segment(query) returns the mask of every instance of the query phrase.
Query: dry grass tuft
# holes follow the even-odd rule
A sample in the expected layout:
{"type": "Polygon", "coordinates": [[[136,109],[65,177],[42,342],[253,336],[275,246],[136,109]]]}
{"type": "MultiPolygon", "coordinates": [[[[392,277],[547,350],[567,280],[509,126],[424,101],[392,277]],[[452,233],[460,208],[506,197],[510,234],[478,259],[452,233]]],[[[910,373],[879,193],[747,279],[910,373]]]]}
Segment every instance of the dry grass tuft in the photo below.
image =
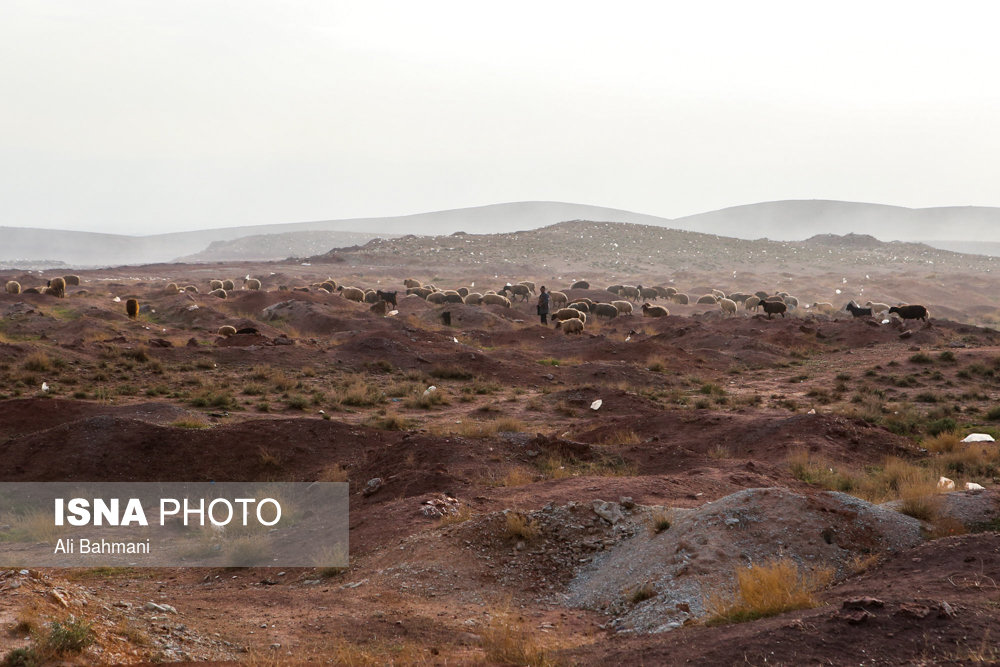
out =
{"type": "Polygon", "coordinates": [[[808,572],[802,572],[796,562],[789,558],[783,558],[745,568],[738,568],[736,572],[736,587],[733,597],[728,599],[718,595],[706,599],[706,606],[712,614],[709,625],[750,621],[779,614],[787,611],[814,607],[819,605],[814,593],[829,584],[833,578],[833,568],[821,568],[808,572]]]}
{"type": "Polygon", "coordinates": [[[532,520],[528,519],[525,515],[519,512],[510,511],[506,516],[504,528],[504,535],[508,538],[528,541],[536,537],[539,533],[537,524],[532,520]]]}
{"type": "Polygon", "coordinates": [[[948,453],[953,452],[960,448],[960,439],[957,433],[953,432],[946,432],[924,439],[921,444],[930,452],[937,453],[948,453]]]}
{"type": "Polygon", "coordinates": [[[640,444],[642,440],[632,429],[621,429],[610,433],[601,440],[600,444],[607,446],[627,446],[640,444]]]}
{"type": "Polygon", "coordinates": [[[494,615],[490,623],[482,633],[482,646],[488,661],[494,664],[525,665],[532,667],[553,667],[559,663],[549,654],[547,638],[536,634],[527,628],[523,620],[514,618],[509,612],[502,612],[494,615]]]}
{"type": "Polygon", "coordinates": [[[348,472],[337,463],[333,463],[326,466],[322,469],[318,476],[318,481],[323,482],[347,482],[349,477],[348,472]]]}

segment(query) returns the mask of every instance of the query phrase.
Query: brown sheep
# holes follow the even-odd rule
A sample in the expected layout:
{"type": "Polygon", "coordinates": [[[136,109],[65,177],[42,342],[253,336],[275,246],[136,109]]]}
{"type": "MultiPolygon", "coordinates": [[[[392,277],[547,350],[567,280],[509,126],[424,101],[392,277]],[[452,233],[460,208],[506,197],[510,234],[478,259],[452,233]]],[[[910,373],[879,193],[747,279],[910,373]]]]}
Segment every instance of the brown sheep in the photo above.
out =
{"type": "Polygon", "coordinates": [[[139,305],[138,300],[134,298],[131,298],[126,300],[126,313],[129,318],[134,319],[138,316],[139,309],[139,305]]]}
{"type": "Polygon", "coordinates": [[[643,317],[662,317],[669,316],[669,312],[664,306],[655,306],[645,302],[642,307],[643,317]]]}
{"type": "Polygon", "coordinates": [[[557,329],[561,329],[566,334],[582,334],[584,327],[584,323],[581,319],[570,319],[556,322],[555,327],[557,329]]]}
{"type": "Polygon", "coordinates": [[[6,293],[15,295],[21,293],[21,285],[17,281],[11,280],[5,284],[5,289],[6,293]]]}
{"type": "Polygon", "coordinates": [[[339,290],[343,298],[353,301],[361,303],[365,301],[365,293],[362,289],[354,287],[340,287],[339,290]]]}

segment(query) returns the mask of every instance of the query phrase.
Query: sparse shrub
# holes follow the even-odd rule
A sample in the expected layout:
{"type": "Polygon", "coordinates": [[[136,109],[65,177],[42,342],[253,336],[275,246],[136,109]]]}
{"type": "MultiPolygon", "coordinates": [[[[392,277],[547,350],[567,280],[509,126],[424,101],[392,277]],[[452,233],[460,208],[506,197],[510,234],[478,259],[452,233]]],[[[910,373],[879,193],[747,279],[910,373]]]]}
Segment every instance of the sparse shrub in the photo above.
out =
{"type": "Polygon", "coordinates": [[[145,346],[141,345],[137,347],[129,349],[123,349],[120,354],[123,358],[132,360],[140,363],[144,363],[150,360],[148,348],[145,346]]]}
{"type": "Polygon", "coordinates": [[[926,438],[922,441],[921,445],[930,452],[939,453],[953,452],[960,447],[960,439],[957,433],[953,432],[943,432],[934,436],[926,438]]]}
{"type": "Polygon", "coordinates": [[[309,406],[309,399],[300,395],[294,395],[285,399],[286,408],[293,410],[303,411],[309,406]]]}
{"type": "Polygon", "coordinates": [[[989,409],[987,413],[986,418],[991,421],[995,421],[1000,420],[1000,406],[989,409]]]}
{"type": "Polygon", "coordinates": [[[954,352],[948,350],[941,352],[938,358],[941,361],[947,363],[955,363],[956,359],[954,352]]]}
{"type": "Polygon", "coordinates": [[[635,588],[628,593],[628,600],[634,605],[655,597],[656,593],[655,588],[651,582],[648,582],[635,588]]]}
{"type": "Polygon", "coordinates": [[[357,378],[346,385],[334,393],[334,400],[342,405],[357,407],[362,407],[378,405],[384,401],[384,396],[377,386],[366,382],[362,378],[357,378]]]}
{"type": "Polygon", "coordinates": [[[706,601],[706,606],[713,615],[707,624],[712,625],[736,622],[745,622],[775,615],[788,611],[814,607],[819,605],[814,593],[829,584],[833,578],[833,570],[829,568],[818,568],[811,572],[801,571],[795,561],[789,558],[783,558],[746,568],[740,566],[736,572],[736,585],[733,597],[729,599],[719,596],[711,596],[706,601]]]}
{"type": "Polygon", "coordinates": [[[319,474],[317,481],[324,482],[347,482],[349,478],[348,471],[340,466],[338,463],[333,463],[324,467],[319,474]]]}
{"type": "Polygon", "coordinates": [[[446,366],[436,366],[429,371],[429,376],[440,379],[446,379],[467,380],[472,378],[473,374],[455,365],[450,365],[446,366]]]}
{"type": "Polygon", "coordinates": [[[504,526],[504,535],[508,538],[528,541],[535,538],[539,534],[537,523],[527,518],[523,513],[512,511],[507,513],[504,526]]]}
{"type": "Polygon", "coordinates": [[[488,661],[493,664],[522,665],[533,667],[555,667],[558,663],[550,657],[546,647],[549,642],[548,636],[543,640],[526,628],[524,622],[512,620],[510,612],[501,612],[493,615],[491,621],[481,634],[483,650],[488,661]]]}
{"type": "Polygon", "coordinates": [[[623,446],[636,445],[642,442],[641,438],[631,429],[620,429],[612,432],[607,435],[601,440],[600,444],[608,446],[623,446]]]}
{"type": "Polygon", "coordinates": [[[654,534],[658,534],[669,529],[673,523],[669,512],[665,510],[660,510],[653,513],[650,519],[650,531],[654,534]]]}
{"type": "Polygon", "coordinates": [[[922,352],[918,352],[910,357],[909,360],[911,363],[924,364],[929,364],[933,363],[933,358],[927,354],[922,352]]]}
{"type": "Polygon", "coordinates": [[[950,417],[939,418],[928,423],[926,429],[928,433],[934,436],[938,435],[942,433],[955,430],[957,426],[956,420],[950,417]]]}
{"type": "Polygon", "coordinates": [[[272,467],[276,468],[280,467],[282,462],[280,454],[270,449],[263,446],[258,447],[258,460],[261,465],[265,467],[272,467]]]}
{"type": "Polygon", "coordinates": [[[23,367],[26,371],[44,372],[52,370],[53,363],[50,357],[43,351],[37,351],[31,353],[25,360],[23,367]]]}
{"type": "Polygon", "coordinates": [[[908,482],[902,485],[900,489],[901,503],[899,511],[904,514],[923,521],[931,522],[937,517],[940,507],[940,500],[935,482],[931,480],[908,482]]]}
{"type": "Polygon", "coordinates": [[[546,358],[542,359],[538,359],[538,363],[542,365],[547,365],[551,366],[556,367],[560,366],[560,360],[553,358],[546,358]]]}
{"type": "Polygon", "coordinates": [[[173,422],[169,425],[175,428],[188,429],[203,429],[208,428],[211,426],[208,422],[191,419],[181,419],[173,422]]]}
{"type": "Polygon", "coordinates": [[[395,413],[388,413],[381,415],[374,415],[367,418],[363,423],[370,428],[375,428],[380,430],[401,431],[407,430],[412,426],[411,421],[395,413]]]}

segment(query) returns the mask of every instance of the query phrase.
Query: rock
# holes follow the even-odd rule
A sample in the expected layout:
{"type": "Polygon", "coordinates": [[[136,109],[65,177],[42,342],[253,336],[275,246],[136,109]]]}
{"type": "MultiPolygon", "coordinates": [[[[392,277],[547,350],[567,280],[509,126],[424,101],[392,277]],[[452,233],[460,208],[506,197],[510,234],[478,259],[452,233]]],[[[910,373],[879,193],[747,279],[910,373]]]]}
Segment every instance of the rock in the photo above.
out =
{"type": "Polygon", "coordinates": [[[938,481],[937,486],[938,490],[955,490],[955,482],[948,478],[941,476],[938,481]]]}
{"type": "Polygon", "coordinates": [[[844,601],[842,605],[842,609],[859,609],[880,608],[884,607],[884,602],[880,599],[869,596],[860,596],[850,598],[844,601]]]}
{"type": "Polygon", "coordinates": [[[609,523],[613,525],[624,519],[624,515],[621,510],[621,507],[616,503],[599,500],[594,500],[592,506],[594,513],[609,523]]]}
{"type": "Polygon", "coordinates": [[[186,342],[186,347],[199,347],[199,343],[196,338],[192,337],[186,342]]]}
{"type": "Polygon", "coordinates": [[[623,496],[619,498],[619,503],[625,510],[630,510],[635,508],[635,503],[632,497],[623,496]]]}
{"type": "Polygon", "coordinates": [[[173,346],[172,342],[168,340],[160,338],[153,338],[148,340],[150,347],[156,348],[169,348],[173,346]]]}
{"type": "Polygon", "coordinates": [[[995,440],[991,435],[983,433],[971,433],[964,438],[961,442],[965,443],[974,442],[994,442],[995,440]]]}
{"type": "Polygon", "coordinates": [[[966,482],[965,489],[971,491],[980,491],[985,490],[985,487],[977,483],[973,482],[966,482]]]}
{"type": "Polygon", "coordinates": [[[861,624],[874,617],[875,615],[868,611],[863,609],[854,609],[850,610],[842,610],[837,614],[837,618],[845,621],[850,624],[855,625],[861,624]]]}
{"type": "Polygon", "coordinates": [[[899,338],[902,339],[907,339],[911,337],[912,335],[912,331],[908,330],[906,330],[899,334],[899,338]]]}
{"type": "Polygon", "coordinates": [[[375,493],[380,490],[383,486],[383,482],[382,478],[371,478],[366,484],[362,492],[365,497],[369,496],[375,493]]]}
{"type": "Polygon", "coordinates": [[[925,605],[917,603],[902,603],[898,612],[897,615],[907,616],[912,618],[921,619],[926,618],[930,613],[931,609],[925,605]]]}

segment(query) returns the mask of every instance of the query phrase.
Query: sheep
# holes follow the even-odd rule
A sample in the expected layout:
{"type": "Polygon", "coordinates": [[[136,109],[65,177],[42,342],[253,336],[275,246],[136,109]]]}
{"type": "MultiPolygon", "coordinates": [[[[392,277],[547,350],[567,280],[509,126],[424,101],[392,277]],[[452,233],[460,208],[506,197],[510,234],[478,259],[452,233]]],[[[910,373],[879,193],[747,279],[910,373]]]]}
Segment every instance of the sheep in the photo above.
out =
{"type": "Polygon", "coordinates": [[[796,297],[789,295],[783,295],[782,298],[783,301],[789,309],[794,309],[798,307],[798,300],[796,297]]]}
{"type": "Polygon", "coordinates": [[[444,292],[432,292],[427,295],[426,299],[428,303],[436,304],[441,304],[445,302],[445,296],[444,292]]]}
{"type": "Polygon", "coordinates": [[[67,286],[79,286],[81,282],[80,276],[76,275],[67,275],[63,277],[64,281],[67,286]]]}
{"type": "Polygon", "coordinates": [[[568,299],[567,295],[563,292],[559,291],[550,291],[550,301],[553,306],[564,305],[568,304],[568,299]]]}
{"type": "Polygon", "coordinates": [[[42,294],[44,289],[34,288],[36,287],[31,287],[23,290],[22,294],[42,294]]]}
{"type": "Polygon", "coordinates": [[[320,287],[322,287],[332,294],[334,292],[338,290],[338,284],[333,279],[329,279],[321,283],[320,287]]]}
{"type": "Polygon", "coordinates": [[[225,289],[214,289],[209,292],[209,295],[222,299],[227,299],[228,295],[225,289]]]}
{"type": "Polygon", "coordinates": [[[197,287],[193,285],[188,285],[184,287],[183,291],[184,291],[188,293],[195,293],[195,294],[199,293],[199,291],[197,287]]]}
{"type": "Polygon", "coordinates": [[[518,296],[522,297],[521,300],[527,302],[530,292],[528,287],[520,284],[516,285],[511,285],[507,284],[498,292],[503,293],[509,293],[512,298],[518,296]]]}
{"type": "Polygon", "coordinates": [[[228,279],[223,281],[222,289],[229,291],[233,291],[235,288],[235,283],[231,280],[228,279]]]}
{"type": "Polygon", "coordinates": [[[640,290],[634,286],[624,285],[620,291],[619,295],[627,299],[637,302],[641,299],[640,290]]]}
{"type": "Polygon", "coordinates": [[[210,291],[218,290],[223,288],[223,280],[214,279],[210,281],[210,291]]]}
{"type": "Polygon", "coordinates": [[[747,299],[752,295],[737,292],[737,293],[728,294],[727,298],[739,304],[745,303],[746,299],[747,299]]]}
{"type": "Polygon", "coordinates": [[[175,294],[180,291],[179,287],[176,282],[170,282],[165,286],[164,291],[169,294],[175,294]]]}
{"type": "Polygon", "coordinates": [[[468,305],[478,305],[482,302],[483,296],[481,293],[471,292],[465,297],[464,302],[468,305]]]}
{"type": "Polygon", "coordinates": [[[624,286],[622,285],[613,285],[606,288],[606,291],[616,295],[621,295],[621,291],[624,286]]]}
{"type": "Polygon", "coordinates": [[[309,292],[311,288],[304,286],[298,286],[292,288],[292,291],[301,292],[309,292]]]}
{"type": "Polygon", "coordinates": [[[725,298],[726,296],[725,292],[714,288],[710,290],[710,291],[713,296],[717,297],[717,299],[725,298]]]}
{"type": "Polygon", "coordinates": [[[440,293],[443,294],[443,303],[464,303],[464,299],[461,294],[454,290],[446,290],[440,293]]]}
{"type": "Polygon", "coordinates": [[[418,288],[422,287],[421,282],[412,278],[408,278],[403,281],[404,286],[408,289],[413,288],[418,288]]]}
{"type": "Polygon", "coordinates": [[[642,306],[643,317],[662,317],[669,316],[669,312],[664,306],[655,306],[645,302],[642,306]]]}
{"type": "Polygon", "coordinates": [[[636,287],[639,290],[640,298],[648,300],[655,300],[660,297],[660,292],[655,288],[646,288],[640,285],[636,287]]]}
{"type": "Polygon", "coordinates": [[[64,298],[66,294],[66,285],[64,279],[60,276],[49,281],[44,293],[53,296],[60,298],[64,298]]]}
{"type": "Polygon", "coordinates": [[[463,299],[470,293],[470,290],[466,287],[459,287],[456,291],[463,299]]]}
{"type": "Polygon", "coordinates": [[[384,300],[380,300],[375,303],[371,305],[369,310],[376,315],[385,316],[389,309],[388,303],[384,300]]]}
{"type": "Polygon", "coordinates": [[[578,310],[581,312],[589,313],[591,310],[590,306],[586,302],[578,301],[568,305],[568,307],[578,310]]]}
{"type": "Polygon", "coordinates": [[[575,303],[580,303],[585,304],[588,308],[592,309],[596,302],[595,303],[592,299],[585,297],[574,300],[575,303]]]}
{"type": "Polygon", "coordinates": [[[387,303],[391,303],[394,307],[398,307],[397,300],[397,291],[391,291],[393,292],[378,290],[377,289],[376,294],[379,300],[384,301],[387,303]]]}
{"type": "Polygon", "coordinates": [[[698,298],[696,302],[698,304],[710,304],[714,305],[718,303],[718,298],[713,294],[706,294],[698,298]]]}
{"type": "Polygon", "coordinates": [[[681,293],[678,292],[670,295],[669,299],[673,302],[681,305],[685,305],[689,304],[690,300],[687,294],[681,293]]]}
{"type": "Polygon", "coordinates": [[[555,327],[557,329],[561,329],[566,334],[582,334],[584,327],[584,323],[581,319],[572,319],[556,322],[555,327]]]}
{"type": "Polygon", "coordinates": [[[633,311],[633,308],[631,303],[627,301],[621,300],[612,301],[612,305],[619,311],[619,315],[631,315],[633,311]]]}
{"type": "Polygon", "coordinates": [[[757,291],[759,292],[755,292],[755,294],[761,302],[767,299],[771,295],[766,292],[762,291],[757,291]]]}
{"type": "Polygon", "coordinates": [[[527,287],[530,291],[531,295],[535,293],[536,289],[535,283],[530,281],[521,281],[517,284],[527,287]]]}
{"type": "Polygon", "coordinates": [[[736,314],[737,305],[736,302],[728,298],[721,298],[718,303],[723,311],[728,314],[736,314]]]}
{"type": "Polygon", "coordinates": [[[379,301],[379,299],[375,290],[367,289],[369,290],[365,290],[365,295],[364,299],[365,303],[373,304],[379,301]]]}
{"type": "Polygon", "coordinates": [[[5,284],[5,289],[6,293],[15,295],[21,293],[21,285],[17,281],[11,280],[5,284]]]}
{"type": "MultiPolygon", "coordinates": [[[[244,281],[244,288],[248,290],[260,290],[262,286],[260,279],[251,278],[244,281]]],[[[334,290],[330,290],[331,292],[334,290]]]]}
{"type": "Polygon", "coordinates": [[[832,314],[835,312],[835,308],[832,303],[826,302],[814,302],[811,307],[818,312],[826,314],[832,314]]]}
{"type": "Polygon", "coordinates": [[[355,287],[346,287],[340,286],[338,290],[343,298],[360,303],[365,301],[365,294],[362,289],[355,287]]]}
{"type": "Polygon", "coordinates": [[[619,311],[615,305],[608,303],[598,303],[591,307],[591,313],[599,317],[606,317],[610,319],[613,318],[618,317],[619,311]]]}
{"type": "Polygon", "coordinates": [[[573,283],[569,289],[590,289],[590,284],[587,280],[582,280],[573,283]]]}
{"type": "Polygon", "coordinates": [[[653,288],[657,293],[658,297],[663,298],[668,298],[670,293],[668,292],[666,287],[660,286],[654,286],[653,288]]]}
{"type": "Polygon", "coordinates": [[[755,311],[758,310],[762,301],[759,297],[755,296],[749,296],[744,302],[744,308],[748,311],[752,309],[755,311]]]}
{"type": "Polygon", "coordinates": [[[434,293],[433,291],[427,288],[423,287],[416,288],[407,288],[407,295],[414,294],[426,300],[430,294],[434,293]]]}
{"type": "Polygon", "coordinates": [[[894,306],[889,309],[889,313],[896,313],[903,319],[918,319],[926,321],[929,316],[927,309],[921,305],[906,305],[904,306],[894,306]]]}
{"type": "Polygon", "coordinates": [[[767,312],[768,319],[771,319],[772,314],[780,313],[784,319],[787,308],[787,305],[782,301],[770,301],[766,300],[760,303],[766,314],[767,312]]]}
{"type": "Polygon", "coordinates": [[[129,318],[134,319],[138,316],[139,308],[139,304],[137,299],[133,298],[128,298],[125,305],[126,309],[126,313],[129,318]]]}
{"type": "Polygon", "coordinates": [[[888,304],[880,303],[875,303],[868,301],[864,306],[871,308],[873,313],[879,313],[889,311],[890,307],[888,304]]]}
{"type": "Polygon", "coordinates": [[[663,288],[664,291],[667,297],[672,296],[670,295],[678,294],[678,292],[677,288],[670,286],[668,286],[663,288]]]}
{"type": "Polygon", "coordinates": [[[507,297],[497,294],[485,294],[482,298],[482,305],[499,305],[507,308],[511,308],[511,302],[507,297]]]}
{"type": "Polygon", "coordinates": [[[554,321],[559,321],[569,319],[585,319],[586,315],[582,312],[576,309],[570,308],[563,308],[554,312],[551,316],[554,321]]]}
{"type": "Polygon", "coordinates": [[[230,325],[224,325],[219,328],[217,332],[219,336],[230,337],[228,336],[236,335],[237,331],[236,328],[230,325]]]}
{"type": "Polygon", "coordinates": [[[863,317],[871,317],[873,313],[871,308],[861,308],[852,300],[846,305],[844,309],[852,314],[854,318],[863,317]]]}

